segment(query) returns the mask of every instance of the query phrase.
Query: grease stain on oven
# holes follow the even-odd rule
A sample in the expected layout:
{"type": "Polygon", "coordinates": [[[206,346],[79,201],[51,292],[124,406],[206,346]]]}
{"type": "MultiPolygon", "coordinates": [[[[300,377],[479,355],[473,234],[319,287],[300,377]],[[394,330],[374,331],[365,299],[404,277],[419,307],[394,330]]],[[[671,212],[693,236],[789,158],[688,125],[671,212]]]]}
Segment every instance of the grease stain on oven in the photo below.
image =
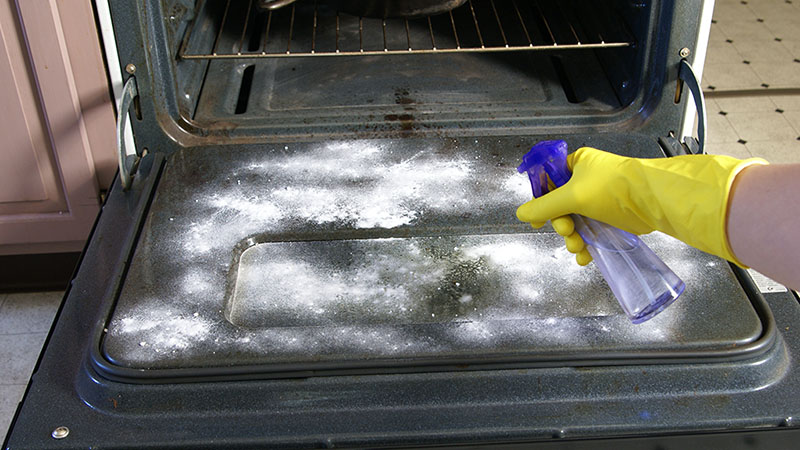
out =
{"type": "Polygon", "coordinates": [[[388,114],[384,115],[384,121],[390,124],[392,130],[396,129],[395,122],[399,122],[399,131],[403,134],[419,129],[419,126],[413,114],[408,113],[416,110],[415,106],[416,100],[410,97],[409,89],[404,88],[396,88],[394,91],[395,103],[402,106],[403,110],[408,112],[401,114],[388,114]]]}
{"type": "Polygon", "coordinates": [[[413,105],[417,103],[415,99],[411,98],[408,89],[400,88],[395,89],[394,95],[395,97],[395,103],[399,105],[404,105],[404,110],[414,110],[413,105]]]}
{"type": "Polygon", "coordinates": [[[383,117],[386,122],[399,122],[400,129],[404,131],[411,131],[415,129],[415,119],[413,115],[409,114],[388,114],[383,117]]]}

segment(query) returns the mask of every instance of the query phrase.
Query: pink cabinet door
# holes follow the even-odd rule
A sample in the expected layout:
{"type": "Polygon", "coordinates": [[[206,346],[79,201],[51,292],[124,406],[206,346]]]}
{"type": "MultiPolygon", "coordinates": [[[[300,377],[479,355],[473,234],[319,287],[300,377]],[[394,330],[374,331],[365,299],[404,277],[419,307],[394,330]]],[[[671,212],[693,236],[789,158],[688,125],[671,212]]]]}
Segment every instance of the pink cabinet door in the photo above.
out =
{"type": "Polygon", "coordinates": [[[107,186],[114,172],[114,114],[90,1],[24,1],[2,0],[0,4],[0,131],[0,255],[11,254],[75,251],[81,249],[99,210],[98,192],[107,186]]]}

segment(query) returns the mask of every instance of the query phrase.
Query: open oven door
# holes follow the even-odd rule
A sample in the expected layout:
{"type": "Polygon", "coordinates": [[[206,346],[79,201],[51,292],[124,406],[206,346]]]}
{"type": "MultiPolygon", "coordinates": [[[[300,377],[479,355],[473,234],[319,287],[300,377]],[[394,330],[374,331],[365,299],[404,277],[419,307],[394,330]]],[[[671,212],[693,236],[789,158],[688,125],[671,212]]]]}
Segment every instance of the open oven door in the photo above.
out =
{"type": "MultiPolygon", "coordinates": [[[[650,442],[684,442],[675,432],[736,444],[744,439],[788,440],[793,433],[701,434],[730,428],[792,426],[796,364],[788,353],[798,340],[792,324],[800,318],[798,303],[789,293],[762,296],[743,271],[659,234],[644,239],[687,284],[685,294],[669,308],[645,324],[631,325],[595,268],[578,268],[550,228],[537,231],[515,221],[514,206],[527,199],[527,180],[513,168],[530,143],[547,136],[431,139],[326,141],[237,148],[235,155],[212,148],[144,157],[128,192],[118,183],[109,197],[17,417],[8,448],[59,448],[88,445],[178,447],[214,442],[216,447],[432,445],[438,443],[541,443],[571,445],[602,436],[615,445],[637,442],[622,437],[649,436],[650,442]],[[64,426],[69,436],[55,440],[50,434],[64,426]]],[[[664,156],[652,138],[569,135],[570,145],[614,146],[649,156],[664,156]]]]}

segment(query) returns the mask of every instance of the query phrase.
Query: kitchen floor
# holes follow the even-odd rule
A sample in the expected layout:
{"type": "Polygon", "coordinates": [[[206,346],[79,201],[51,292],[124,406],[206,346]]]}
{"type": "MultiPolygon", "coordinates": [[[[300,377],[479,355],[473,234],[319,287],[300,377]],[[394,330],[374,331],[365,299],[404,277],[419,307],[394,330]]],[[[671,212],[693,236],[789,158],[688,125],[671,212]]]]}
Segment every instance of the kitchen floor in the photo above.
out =
{"type": "MultiPolygon", "coordinates": [[[[800,25],[800,0],[717,0],[702,85],[706,95],[708,113],[707,152],[715,154],[724,154],[742,158],[760,156],[773,163],[800,163],[800,25]]],[[[0,294],[0,431],[1,441],[21,398],[62,297],[62,292],[35,292],[12,294],[0,294]]]]}
{"type": "Polygon", "coordinates": [[[800,163],[800,25],[800,0],[717,0],[715,9],[702,85],[705,92],[708,111],[707,153],[725,154],[741,158],[759,156],[773,163],[800,163]]]}
{"type": "Polygon", "coordinates": [[[62,298],[63,292],[57,291],[44,292],[0,294],[0,440],[1,442],[12,419],[18,403],[21,399],[27,384],[62,298]]]}

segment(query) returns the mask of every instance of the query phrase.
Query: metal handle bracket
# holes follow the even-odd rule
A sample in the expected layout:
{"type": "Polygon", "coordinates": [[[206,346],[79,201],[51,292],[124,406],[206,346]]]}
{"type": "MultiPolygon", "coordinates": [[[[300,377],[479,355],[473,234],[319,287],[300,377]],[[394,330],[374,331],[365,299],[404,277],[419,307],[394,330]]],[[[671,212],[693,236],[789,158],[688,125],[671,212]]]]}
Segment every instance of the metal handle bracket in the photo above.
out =
{"type": "Polygon", "coordinates": [[[697,76],[689,63],[684,58],[680,63],[678,76],[680,81],[686,85],[693,96],[698,116],[698,143],[699,147],[697,153],[702,155],[705,151],[705,131],[707,127],[707,118],[704,97],[697,76]]]}
{"type": "Polygon", "coordinates": [[[125,144],[124,133],[130,107],[133,102],[134,98],[138,96],[138,90],[135,77],[131,76],[127,80],[123,88],[117,119],[117,135],[118,159],[120,178],[123,190],[128,190],[131,186],[133,178],[138,168],[142,155],[137,148],[136,153],[128,156],[125,144]]]}

